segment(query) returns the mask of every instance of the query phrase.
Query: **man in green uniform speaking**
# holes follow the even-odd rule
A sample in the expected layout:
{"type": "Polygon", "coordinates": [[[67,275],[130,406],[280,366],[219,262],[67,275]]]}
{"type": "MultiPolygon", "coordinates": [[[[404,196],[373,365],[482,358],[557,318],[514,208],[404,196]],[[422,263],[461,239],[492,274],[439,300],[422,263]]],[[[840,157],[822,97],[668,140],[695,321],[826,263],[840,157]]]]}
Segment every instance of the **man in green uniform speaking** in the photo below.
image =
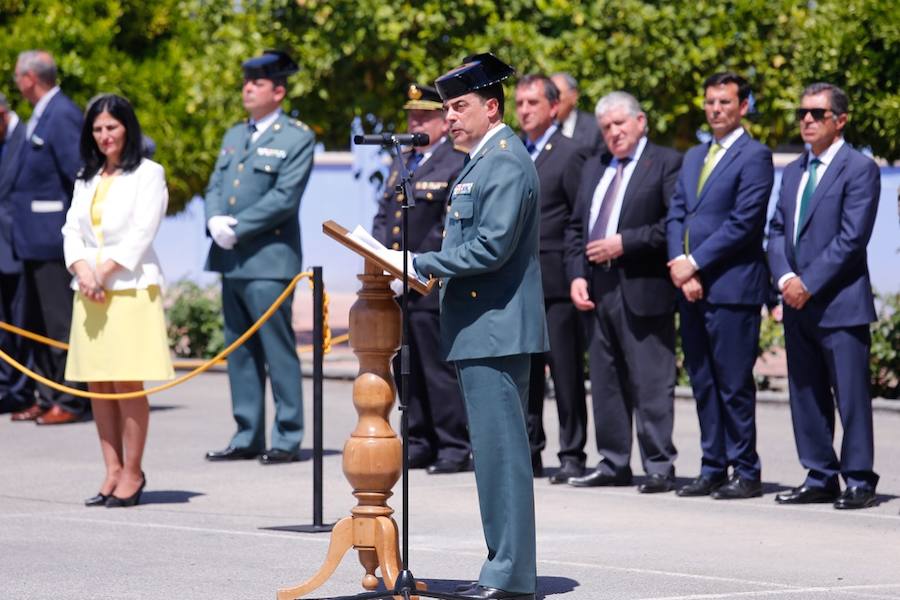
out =
{"type": "Polygon", "coordinates": [[[440,277],[442,351],[455,363],[468,414],[480,507],[488,555],[477,584],[458,592],[473,598],[533,600],[536,576],[534,502],[530,452],[524,419],[531,355],[549,350],[539,258],[539,231],[538,176],[530,156],[514,132],[503,124],[504,97],[501,82],[515,71],[490,53],[472,56],[435,81],[455,144],[469,148],[469,159],[452,187],[442,249],[417,255],[412,263],[419,278],[440,277]]]}
{"type": "MultiPolygon", "coordinates": [[[[286,94],[286,78],[299,68],[284,52],[270,51],[243,63],[244,79],[242,98],[250,120],[234,125],[225,135],[205,196],[207,227],[213,240],[205,268],[222,273],[222,293],[226,344],[233,342],[261,316],[302,267],[298,210],[313,164],[314,135],[306,125],[281,113],[280,105],[286,94]]],[[[227,448],[206,453],[207,460],[216,461],[258,458],[263,465],[296,461],[303,434],[302,377],[291,325],[290,302],[285,302],[259,331],[227,358],[234,419],[238,428],[227,448]],[[265,380],[268,372],[276,408],[269,449],[265,437],[265,380]]]]}

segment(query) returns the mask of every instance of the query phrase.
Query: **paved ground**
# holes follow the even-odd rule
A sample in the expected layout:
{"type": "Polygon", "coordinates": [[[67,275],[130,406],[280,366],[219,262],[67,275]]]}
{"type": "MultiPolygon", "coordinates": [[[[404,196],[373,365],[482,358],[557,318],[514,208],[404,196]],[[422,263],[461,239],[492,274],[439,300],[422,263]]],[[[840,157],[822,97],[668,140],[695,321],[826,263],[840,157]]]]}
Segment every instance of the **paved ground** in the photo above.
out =
{"type": "MultiPolygon", "coordinates": [[[[0,597],[7,599],[272,599],[277,588],[302,582],[317,570],[325,554],[329,535],[291,534],[262,528],[311,522],[311,461],[267,468],[252,462],[209,464],[202,459],[205,450],[224,446],[231,431],[226,376],[216,372],[154,397],[146,465],[148,484],[142,505],[133,509],[84,508],[81,500],[94,493],[103,476],[95,430],[90,422],[50,429],[0,420],[0,597]]],[[[764,498],[732,502],[639,495],[632,488],[576,489],[536,481],[539,596],[561,600],[838,599],[900,599],[900,412],[876,412],[877,470],[882,474],[880,506],[852,513],[834,511],[830,506],[778,507],[772,494],[803,479],[795,457],[787,408],[781,404],[762,404],[759,409],[759,437],[766,491],[764,498]]],[[[432,477],[418,470],[412,474],[411,566],[415,574],[441,590],[475,577],[484,554],[472,473],[432,477]]],[[[342,443],[355,422],[350,381],[326,381],[325,519],[332,522],[345,515],[354,503],[340,469],[342,443]]],[[[679,477],[695,476],[698,465],[697,421],[691,402],[675,403],[679,477]]],[[[363,572],[352,552],[316,597],[356,592],[363,572]]],[[[555,436],[553,403],[548,401],[546,418],[551,439],[555,436]]],[[[553,448],[547,448],[544,463],[555,464],[553,448]]]]}

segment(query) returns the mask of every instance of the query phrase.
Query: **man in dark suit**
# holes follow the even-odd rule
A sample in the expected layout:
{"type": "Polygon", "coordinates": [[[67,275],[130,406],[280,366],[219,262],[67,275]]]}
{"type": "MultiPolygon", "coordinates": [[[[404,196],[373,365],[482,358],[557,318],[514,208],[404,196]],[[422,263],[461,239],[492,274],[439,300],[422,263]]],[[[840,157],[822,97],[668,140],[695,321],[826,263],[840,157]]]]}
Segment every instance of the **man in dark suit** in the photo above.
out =
{"type": "Polygon", "coordinates": [[[669,492],[674,486],[674,463],[677,453],[672,440],[674,412],[675,344],[674,314],[675,290],[667,276],[665,225],[668,201],[673,191],[682,159],[677,152],[651,144],[646,137],[647,119],[635,97],[620,91],[608,94],[597,103],[598,120],[608,152],[590,157],[584,168],[576,210],[567,232],[567,269],[570,279],[571,299],[578,309],[590,312],[591,332],[589,358],[597,447],[602,459],[594,472],[567,480],[575,487],[631,485],[632,418],[636,421],[637,439],[647,480],[638,488],[641,493],[669,492]]]}
{"type": "MultiPolygon", "coordinates": [[[[73,292],[70,288],[71,276],[64,264],[61,228],[70,203],[76,173],[80,167],[79,142],[83,114],[76,105],[62,93],[56,83],[56,66],[51,54],[33,49],[20,54],[15,67],[15,82],[21,93],[34,109],[25,127],[25,140],[17,154],[10,158],[16,171],[9,192],[9,203],[16,226],[12,229],[12,245],[15,256],[22,260],[28,307],[26,321],[31,331],[61,341],[68,340],[71,320],[73,292]]],[[[87,400],[37,384],[38,398],[32,407],[12,414],[13,421],[37,420],[41,425],[69,423],[82,419],[90,410],[87,400]]],[[[56,382],[63,382],[67,352],[36,343],[33,348],[34,363],[38,373],[56,382]]],[[[64,382],[71,386],[84,388],[82,385],[64,382]]]]}
{"type": "MultiPolygon", "coordinates": [[[[21,262],[15,258],[12,249],[12,223],[11,208],[8,201],[8,193],[15,175],[14,160],[25,139],[25,125],[21,123],[16,113],[11,110],[5,97],[0,93],[0,320],[19,327],[25,327],[26,301],[21,262]]],[[[0,413],[17,412],[30,407],[34,402],[34,390],[32,380],[5,362],[0,362],[0,413]]],[[[31,368],[31,347],[24,338],[7,332],[0,332],[0,347],[20,363],[31,368]]]]}
{"type": "MultiPolygon", "coordinates": [[[[453,366],[440,355],[439,307],[437,293],[424,296],[411,290],[408,298],[410,369],[407,413],[410,450],[409,464],[411,468],[425,468],[431,474],[459,472],[470,468],[470,448],[465,409],[453,366]]],[[[428,134],[431,143],[428,147],[409,148],[402,157],[412,174],[411,186],[416,200],[407,217],[409,251],[418,253],[440,249],[450,185],[462,169],[466,154],[447,139],[448,127],[443,115],[443,103],[433,87],[412,84],[408,87],[406,104],[408,132],[428,134]]],[[[373,225],[373,236],[388,248],[400,249],[402,219],[401,198],[394,188],[399,182],[399,167],[395,164],[389,174],[373,225]]],[[[395,379],[400,386],[400,359],[398,355],[393,362],[395,379]]]]}
{"type": "Polygon", "coordinates": [[[574,141],[563,136],[555,120],[559,103],[559,92],[552,80],[542,75],[526,75],[517,83],[515,100],[518,123],[524,134],[524,142],[537,170],[540,182],[540,256],[545,310],[550,338],[550,353],[532,355],[527,422],[532,458],[533,473],[539,477],[542,473],[541,452],[546,444],[542,421],[545,390],[545,368],[548,363],[553,380],[560,427],[558,456],[561,466],[549,479],[551,483],[562,483],[583,473],[586,456],[584,451],[587,421],[584,382],[584,357],[585,345],[584,324],[570,299],[564,265],[564,232],[573,211],[582,167],[585,159],[584,152],[574,141]]]}
{"type": "Polygon", "coordinates": [[[734,73],[718,73],[706,79],[704,108],[714,139],[688,150],[668,211],[667,238],[671,281],[682,291],[680,306],[682,340],[686,364],[697,405],[701,434],[702,458],[700,477],[678,490],[680,496],[712,495],[716,499],[750,498],[762,494],[760,461],[756,450],[755,387],[752,371],[757,357],[762,304],[766,301],[770,285],[762,244],[767,205],[773,183],[774,172],[770,150],[750,137],[740,124],[749,107],[750,85],[734,73]]]}
{"type": "Polygon", "coordinates": [[[538,175],[521,141],[503,122],[504,94],[501,82],[515,71],[490,53],[467,57],[463,64],[434,81],[444,102],[445,112],[455,143],[468,148],[470,158],[452,188],[445,237],[440,251],[423,253],[413,259],[413,270],[420,278],[441,277],[441,341],[448,360],[454,360],[468,414],[482,524],[488,551],[477,584],[460,592],[468,597],[484,599],[534,600],[536,577],[536,551],[533,484],[524,414],[527,398],[531,354],[549,350],[540,272],[538,175]]]}
{"type": "Polygon", "coordinates": [[[874,226],[880,191],[880,172],[875,163],[845,143],[841,134],[848,120],[849,102],[844,91],[829,83],[817,83],[805,88],[796,114],[807,150],[785,169],[777,205],[770,223],[768,256],[771,272],[784,299],[784,323],[792,420],[799,459],[808,472],[803,485],[775,496],[781,504],[832,502],[837,509],[858,509],[874,505],[878,476],[873,470],[873,421],[869,382],[870,324],[876,317],[865,251],[874,226]],[[834,453],[835,401],[844,431],[840,459],[834,453]],[[846,481],[846,489],[841,495],[839,477],[846,481]]]}
{"type": "Polygon", "coordinates": [[[560,92],[557,120],[560,130],[564,136],[571,139],[578,145],[583,148],[588,156],[594,154],[603,149],[603,139],[597,125],[596,118],[592,113],[578,109],[577,107],[580,94],[577,82],[571,74],[563,72],[552,74],[551,79],[560,92]]]}

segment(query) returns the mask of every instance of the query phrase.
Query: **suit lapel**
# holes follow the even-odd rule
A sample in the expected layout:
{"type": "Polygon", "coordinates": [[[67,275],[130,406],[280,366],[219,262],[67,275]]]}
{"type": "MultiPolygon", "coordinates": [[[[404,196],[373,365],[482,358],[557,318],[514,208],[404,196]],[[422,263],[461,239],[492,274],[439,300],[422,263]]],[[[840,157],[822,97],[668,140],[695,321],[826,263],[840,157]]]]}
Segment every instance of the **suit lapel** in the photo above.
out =
{"type": "Polygon", "coordinates": [[[551,137],[550,137],[535,160],[535,167],[538,168],[550,157],[556,142],[558,136],[562,136],[560,131],[558,128],[551,137]]]}
{"type": "MultiPolygon", "coordinates": [[[[703,199],[717,177],[727,170],[730,164],[736,160],[742,150],[744,145],[749,141],[749,134],[744,132],[725,152],[708,177],[698,198],[698,203],[703,199]]],[[[699,172],[697,179],[699,181],[699,172]]]]}
{"type": "Polygon", "coordinates": [[[794,216],[796,209],[796,204],[799,185],[801,177],[808,160],[808,154],[805,154],[801,161],[788,166],[784,172],[782,181],[783,195],[785,199],[783,214],[785,221],[785,234],[793,247],[795,236],[794,216]]]}
{"type": "Polygon", "coordinates": [[[605,151],[602,155],[599,168],[590,173],[590,179],[586,180],[589,185],[584,189],[583,226],[583,238],[586,244],[590,234],[590,214],[594,196],[597,188],[606,170],[609,166],[612,159],[612,155],[605,151]]]}
{"type": "Polygon", "coordinates": [[[702,151],[689,156],[690,160],[686,159],[682,168],[685,173],[685,179],[686,206],[694,208],[699,201],[696,191],[703,165],[710,144],[701,145],[702,151]]]}
{"type": "Polygon", "coordinates": [[[803,234],[823,196],[826,194],[830,186],[834,184],[846,166],[849,156],[850,149],[845,142],[836,155],[819,182],[816,186],[815,190],[810,200],[810,204],[806,211],[804,222],[798,224],[798,237],[803,234]]]}
{"type": "Polygon", "coordinates": [[[641,187],[645,178],[653,163],[654,155],[655,154],[653,145],[649,142],[647,142],[639,159],[633,170],[624,194],[620,212],[619,223],[626,214],[633,203],[632,199],[641,187]]]}

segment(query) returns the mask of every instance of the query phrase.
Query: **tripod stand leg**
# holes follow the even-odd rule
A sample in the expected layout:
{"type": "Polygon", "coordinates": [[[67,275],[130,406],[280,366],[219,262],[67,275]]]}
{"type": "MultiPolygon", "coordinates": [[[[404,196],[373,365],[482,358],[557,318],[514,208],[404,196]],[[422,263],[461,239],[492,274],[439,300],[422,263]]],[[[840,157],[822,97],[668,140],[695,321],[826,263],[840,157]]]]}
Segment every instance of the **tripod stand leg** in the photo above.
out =
{"type": "MultiPolygon", "coordinates": [[[[400,555],[398,543],[398,531],[396,522],[388,517],[381,516],[376,519],[375,532],[375,549],[378,559],[378,563],[384,580],[384,584],[387,589],[394,589],[400,570],[400,555]]],[[[416,581],[416,588],[420,590],[426,590],[427,586],[424,582],[416,581]]],[[[411,600],[418,600],[418,596],[411,596],[411,600]]]]}
{"type": "Polygon", "coordinates": [[[324,563],[316,574],[298,586],[292,588],[278,589],[276,596],[277,600],[292,600],[309,593],[321,586],[335,571],[345,553],[353,546],[353,517],[345,517],[337,523],[332,531],[330,543],[324,563]]]}

